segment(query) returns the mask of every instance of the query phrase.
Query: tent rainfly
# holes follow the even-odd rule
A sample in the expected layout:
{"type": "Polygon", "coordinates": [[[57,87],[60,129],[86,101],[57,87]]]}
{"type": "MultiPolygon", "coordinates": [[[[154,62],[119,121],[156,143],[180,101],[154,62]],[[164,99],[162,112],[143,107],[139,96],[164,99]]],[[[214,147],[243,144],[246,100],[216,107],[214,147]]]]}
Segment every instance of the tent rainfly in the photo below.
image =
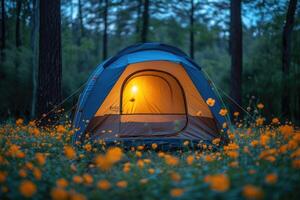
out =
{"type": "Polygon", "coordinates": [[[214,89],[203,73],[200,67],[178,48],[159,43],[144,43],[131,46],[124,49],[98,66],[89,79],[85,88],[79,98],[73,123],[77,130],[74,135],[73,142],[81,142],[87,139],[92,140],[103,140],[107,142],[122,142],[150,144],[154,142],[158,144],[166,144],[175,146],[187,140],[197,143],[201,141],[211,142],[215,138],[220,137],[224,142],[227,138],[222,124],[228,122],[227,118],[218,114],[222,108],[220,100],[215,93],[214,89]],[[209,106],[206,102],[210,97],[215,103],[209,106]]]}

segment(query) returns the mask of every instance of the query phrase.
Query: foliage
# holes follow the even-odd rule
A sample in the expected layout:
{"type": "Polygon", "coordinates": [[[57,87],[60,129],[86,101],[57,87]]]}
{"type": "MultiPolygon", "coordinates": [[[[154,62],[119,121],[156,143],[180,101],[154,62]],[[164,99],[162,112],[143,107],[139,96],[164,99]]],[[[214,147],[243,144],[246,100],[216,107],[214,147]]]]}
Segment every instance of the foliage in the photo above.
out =
{"type": "MultiPolygon", "coordinates": [[[[281,103],[281,45],[282,29],[286,13],[288,1],[266,1],[256,0],[243,2],[243,35],[244,49],[243,94],[244,107],[246,107],[248,99],[253,96],[264,102],[268,102],[265,116],[272,119],[272,113],[280,117],[281,103]]],[[[102,41],[103,21],[101,15],[103,11],[102,4],[95,0],[84,1],[82,6],[84,35],[80,37],[78,9],[77,1],[62,1],[61,7],[62,15],[63,91],[63,96],[67,97],[87,80],[89,76],[98,64],[102,62],[102,41]]],[[[31,109],[32,87],[32,51],[30,47],[32,26],[31,21],[32,1],[24,1],[21,11],[21,46],[18,50],[15,46],[15,14],[16,10],[15,1],[6,1],[6,31],[7,43],[5,51],[5,60],[0,62],[0,72],[4,71],[5,75],[0,84],[0,119],[22,116],[28,118],[31,109]]],[[[196,2],[194,31],[195,35],[195,60],[210,76],[215,83],[222,91],[229,92],[230,76],[230,57],[228,43],[229,1],[208,1],[196,2]]],[[[162,42],[179,47],[188,53],[189,41],[189,1],[159,0],[150,2],[150,14],[149,41],[162,42]]],[[[141,28],[141,16],[138,16],[139,1],[126,1],[112,0],[109,5],[108,50],[109,56],[113,56],[118,51],[127,46],[138,42],[141,28]]],[[[292,113],[291,120],[299,123],[300,106],[299,101],[299,68],[300,64],[299,27],[299,5],[295,17],[295,24],[292,39],[292,57],[290,78],[291,100],[292,113]]],[[[67,110],[71,107],[77,96],[70,100],[65,106],[67,110]]],[[[231,102],[224,96],[226,103],[231,102]]]]}
{"type": "MultiPolygon", "coordinates": [[[[52,128],[42,129],[37,128],[34,121],[25,124],[23,119],[19,119],[14,123],[3,124],[0,129],[0,194],[3,199],[19,199],[23,198],[44,199],[141,199],[168,199],[172,198],[185,199],[237,199],[299,199],[300,171],[300,132],[295,130],[293,126],[288,124],[280,124],[279,118],[274,118],[270,124],[266,124],[264,119],[259,113],[255,123],[242,123],[237,118],[236,122],[237,128],[227,132],[230,142],[225,146],[221,146],[219,138],[214,139],[211,145],[199,142],[199,150],[190,150],[188,141],[183,142],[183,148],[173,152],[162,152],[157,144],[152,144],[150,149],[146,149],[143,145],[132,147],[127,151],[123,149],[121,144],[116,143],[114,147],[107,147],[104,141],[100,140],[93,143],[88,141],[81,145],[71,146],[71,138],[74,133],[70,128],[70,124],[56,126],[52,128]],[[217,151],[212,150],[212,146],[219,147],[217,151]]],[[[261,111],[265,106],[259,103],[256,108],[261,111]]]]}

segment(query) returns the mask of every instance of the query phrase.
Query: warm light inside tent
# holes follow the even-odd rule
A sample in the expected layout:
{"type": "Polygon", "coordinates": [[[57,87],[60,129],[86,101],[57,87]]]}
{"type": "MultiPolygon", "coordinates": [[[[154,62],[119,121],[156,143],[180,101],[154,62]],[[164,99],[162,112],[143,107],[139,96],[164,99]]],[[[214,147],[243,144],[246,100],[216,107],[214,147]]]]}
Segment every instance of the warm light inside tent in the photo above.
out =
{"type": "Polygon", "coordinates": [[[131,88],[131,92],[134,94],[137,93],[138,89],[139,88],[135,85],[134,84],[131,88]]]}

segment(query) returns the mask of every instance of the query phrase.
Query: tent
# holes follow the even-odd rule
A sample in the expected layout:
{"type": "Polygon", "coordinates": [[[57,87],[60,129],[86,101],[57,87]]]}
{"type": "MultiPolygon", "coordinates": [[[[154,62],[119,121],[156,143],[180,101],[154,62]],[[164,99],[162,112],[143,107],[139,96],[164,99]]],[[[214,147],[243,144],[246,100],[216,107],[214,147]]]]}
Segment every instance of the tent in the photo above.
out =
{"type": "Polygon", "coordinates": [[[205,141],[210,142],[215,138],[219,137],[226,139],[225,135],[224,124],[229,120],[219,114],[220,111],[223,107],[220,100],[216,94],[211,82],[204,75],[200,67],[187,56],[184,52],[177,48],[165,44],[157,43],[143,43],[130,46],[122,50],[115,56],[108,59],[98,66],[87,82],[85,89],[80,95],[73,123],[77,130],[73,139],[74,142],[81,142],[88,138],[90,140],[103,140],[107,142],[113,142],[120,141],[134,143],[139,142],[148,143],[169,144],[176,145],[186,140],[194,142],[205,141]],[[210,98],[215,101],[214,106],[208,106],[206,102],[210,98]]]}

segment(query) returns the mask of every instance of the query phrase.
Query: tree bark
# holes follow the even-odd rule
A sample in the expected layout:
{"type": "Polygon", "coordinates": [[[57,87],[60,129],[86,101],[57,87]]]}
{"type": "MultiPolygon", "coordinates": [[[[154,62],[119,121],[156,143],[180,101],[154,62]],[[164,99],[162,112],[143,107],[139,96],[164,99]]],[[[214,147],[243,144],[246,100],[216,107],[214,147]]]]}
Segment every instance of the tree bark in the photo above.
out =
{"type": "Polygon", "coordinates": [[[104,61],[107,57],[107,48],[108,36],[107,31],[108,21],[107,17],[109,16],[107,16],[108,10],[108,0],[104,0],[104,4],[103,19],[104,28],[103,32],[102,45],[103,45],[102,48],[102,58],[104,61]]]}
{"type": "Polygon", "coordinates": [[[16,29],[15,27],[16,33],[16,46],[17,48],[21,46],[21,42],[20,29],[20,17],[22,4],[22,0],[17,0],[16,3],[16,29]]]}
{"type": "Polygon", "coordinates": [[[38,24],[39,12],[38,14],[39,8],[39,0],[33,0],[32,2],[32,6],[31,25],[32,26],[31,33],[31,44],[30,44],[32,52],[31,62],[32,68],[32,93],[31,112],[31,118],[33,118],[35,117],[36,109],[36,98],[37,88],[37,84],[38,58],[37,60],[38,52],[38,45],[37,47],[38,39],[38,24]]]}
{"type": "MultiPolygon", "coordinates": [[[[5,23],[6,21],[5,4],[5,0],[1,0],[1,36],[0,53],[1,59],[0,61],[2,64],[5,60],[5,56],[6,38],[6,27],[5,23]]],[[[5,77],[6,76],[1,64],[0,69],[0,81],[2,81],[5,77]]]]}
{"type": "Polygon", "coordinates": [[[190,17],[190,55],[193,60],[194,58],[194,0],[191,0],[191,4],[190,17]]]}
{"type": "Polygon", "coordinates": [[[241,8],[241,0],[231,0],[230,9],[230,43],[231,65],[231,75],[230,92],[231,98],[236,102],[232,102],[230,106],[231,112],[231,113],[236,112],[240,112],[240,114],[242,114],[239,106],[242,106],[242,73],[243,53],[242,46],[242,31],[241,8]]]}
{"type": "Polygon", "coordinates": [[[143,20],[141,36],[141,42],[145,43],[146,42],[148,41],[148,37],[149,21],[149,0],[144,0],[143,9],[143,20]]]}
{"type": "Polygon", "coordinates": [[[37,112],[38,116],[44,116],[44,117],[40,124],[45,126],[49,118],[52,122],[56,119],[55,118],[54,114],[49,114],[49,112],[58,105],[61,101],[61,83],[62,73],[61,50],[61,21],[60,4],[60,0],[41,0],[40,3],[40,7],[39,11],[40,15],[39,38],[39,65],[38,80],[37,103],[37,112]],[[48,114],[46,118],[44,114],[48,114]]]}
{"type": "Polygon", "coordinates": [[[282,36],[282,73],[283,87],[281,103],[282,117],[287,118],[291,117],[290,114],[291,113],[290,106],[290,97],[289,76],[289,72],[291,56],[291,37],[294,24],[294,17],[296,9],[297,1],[298,0],[290,0],[287,13],[282,36]]]}
{"type": "Polygon", "coordinates": [[[6,21],[6,17],[5,4],[5,0],[1,0],[1,60],[3,63],[5,56],[5,52],[4,52],[6,45],[6,24],[5,26],[6,21]]]}
{"type": "Polygon", "coordinates": [[[137,14],[136,27],[135,29],[137,41],[139,41],[140,27],[140,22],[142,7],[142,2],[143,4],[142,0],[138,0],[137,3],[138,1],[137,10],[137,14]]]}
{"type": "Polygon", "coordinates": [[[84,31],[83,19],[82,12],[82,5],[81,0],[78,0],[78,15],[79,19],[80,33],[79,40],[79,44],[81,44],[81,38],[83,38],[85,34],[84,31]]]}

